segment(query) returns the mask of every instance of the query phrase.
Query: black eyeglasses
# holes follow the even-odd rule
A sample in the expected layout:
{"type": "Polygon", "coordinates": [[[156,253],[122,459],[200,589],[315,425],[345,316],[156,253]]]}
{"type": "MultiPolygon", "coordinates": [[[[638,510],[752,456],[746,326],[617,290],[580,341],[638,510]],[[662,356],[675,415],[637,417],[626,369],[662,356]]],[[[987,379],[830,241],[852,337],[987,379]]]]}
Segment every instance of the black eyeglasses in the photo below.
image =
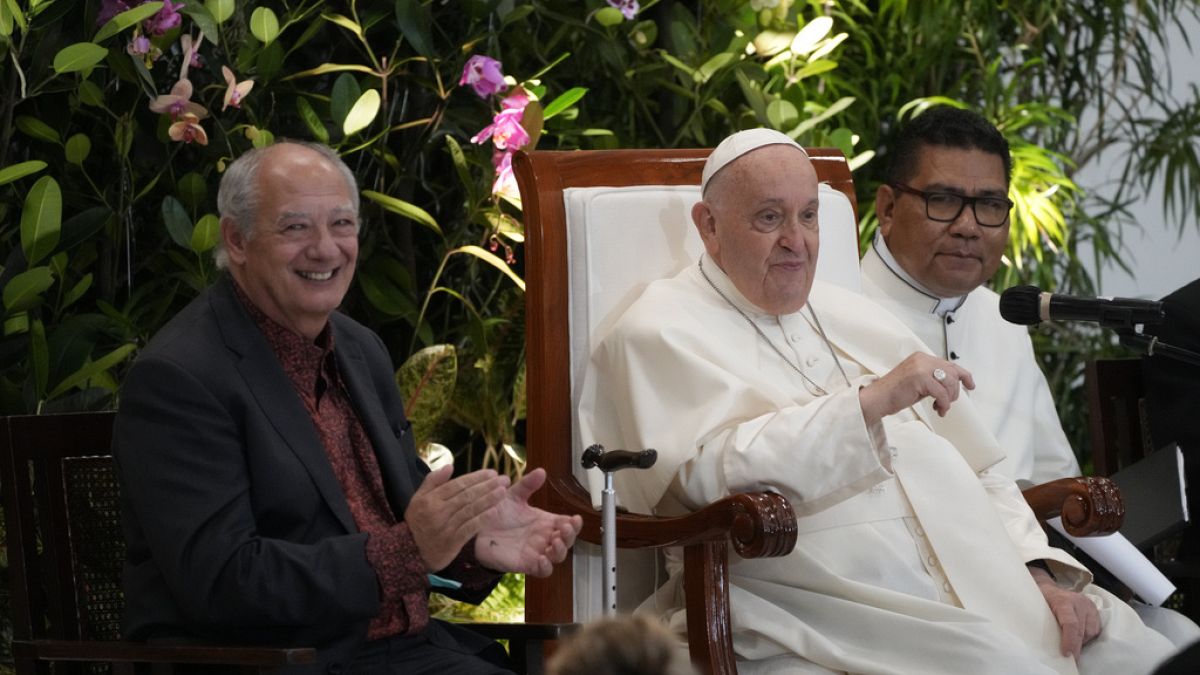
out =
{"type": "Polygon", "coordinates": [[[926,214],[929,219],[940,222],[952,222],[957,219],[966,205],[970,203],[978,225],[986,227],[1001,227],[1007,222],[1010,212],[1014,205],[1012,201],[1004,197],[986,196],[970,197],[958,194],[945,192],[928,192],[916,189],[900,183],[887,183],[894,189],[917,196],[925,200],[926,214]]]}

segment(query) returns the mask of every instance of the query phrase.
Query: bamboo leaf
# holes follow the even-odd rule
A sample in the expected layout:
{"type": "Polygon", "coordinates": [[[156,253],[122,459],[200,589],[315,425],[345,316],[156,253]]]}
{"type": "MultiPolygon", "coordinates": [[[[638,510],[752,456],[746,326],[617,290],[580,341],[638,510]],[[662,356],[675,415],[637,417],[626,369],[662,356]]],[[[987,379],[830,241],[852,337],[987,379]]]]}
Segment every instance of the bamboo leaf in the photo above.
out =
{"type": "Polygon", "coordinates": [[[74,373],[66,377],[47,394],[47,399],[52,399],[75,387],[83,384],[92,378],[116,366],[128,357],[135,350],[136,345],[129,343],[119,347],[93,362],[87,364],[74,373]]]}
{"type": "Polygon", "coordinates": [[[373,122],[379,111],[381,103],[380,90],[370,89],[361,95],[350,110],[343,123],[343,131],[346,136],[350,136],[366,128],[373,122]]]}
{"type": "Polygon", "coordinates": [[[566,110],[576,103],[586,95],[589,89],[582,87],[573,87],[557,97],[546,106],[543,112],[543,120],[547,120],[566,110]]]}
{"type": "Polygon", "coordinates": [[[103,25],[93,38],[93,43],[98,43],[122,31],[135,25],[159,12],[163,6],[163,2],[148,2],[146,3],[119,13],[103,25]]]}
{"type": "Polygon", "coordinates": [[[32,160],[8,166],[0,170],[0,185],[3,185],[40,171],[44,169],[47,165],[44,161],[36,160],[32,160]]]}
{"type": "Polygon", "coordinates": [[[507,276],[523,291],[525,290],[525,283],[504,261],[494,254],[481,247],[473,245],[468,245],[452,250],[449,254],[465,253],[476,257],[491,265],[502,272],[507,276]]]}
{"type": "Polygon", "coordinates": [[[81,42],[65,47],[56,54],[53,61],[53,67],[56,74],[61,74],[89,69],[99,63],[109,54],[107,49],[91,42],[81,42]]]}
{"type": "Polygon", "coordinates": [[[35,265],[52,252],[57,245],[61,234],[62,195],[58,183],[50,176],[44,176],[36,182],[27,195],[21,217],[21,245],[29,266],[35,265]]]}
{"type": "Polygon", "coordinates": [[[431,229],[440,235],[444,234],[434,218],[425,210],[415,205],[403,200],[370,190],[363,190],[362,195],[386,209],[417,222],[431,229]]]}

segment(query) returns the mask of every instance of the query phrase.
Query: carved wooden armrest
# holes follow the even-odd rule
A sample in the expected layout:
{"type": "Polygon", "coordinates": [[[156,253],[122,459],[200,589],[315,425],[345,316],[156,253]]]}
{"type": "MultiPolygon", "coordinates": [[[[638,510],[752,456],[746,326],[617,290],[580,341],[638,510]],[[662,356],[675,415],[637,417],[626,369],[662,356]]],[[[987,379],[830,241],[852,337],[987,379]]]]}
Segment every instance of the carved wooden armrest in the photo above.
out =
{"type": "MultiPolygon", "coordinates": [[[[728,541],[742,558],[774,557],[786,555],[794,548],[797,536],[796,516],[786,498],[779,494],[764,492],[738,494],[725,498],[687,515],[670,517],[625,513],[617,514],[617,546],[623,548],[685,546],[698,543],[728,541]]],[[[556,498],[552,508],[556,512],[581,515],[584,522],[579,538],[598,545],[601,541],[600,512],[592,506],[590,495],[572,478],[553,478],[549,481],[556,498]]]]}
{"type": "Polygon", "coordinates": [[[1098,477],[1075,477],[1054,480],[1025,489],[1023,494],[1038,519],[1044,520],[1061,515],[1064,528],[1069,534],[1076,537],[1108,534],[1117,531],[1123,523],[1125,508],[1119,487],[1108,478],[1098,477]]]}

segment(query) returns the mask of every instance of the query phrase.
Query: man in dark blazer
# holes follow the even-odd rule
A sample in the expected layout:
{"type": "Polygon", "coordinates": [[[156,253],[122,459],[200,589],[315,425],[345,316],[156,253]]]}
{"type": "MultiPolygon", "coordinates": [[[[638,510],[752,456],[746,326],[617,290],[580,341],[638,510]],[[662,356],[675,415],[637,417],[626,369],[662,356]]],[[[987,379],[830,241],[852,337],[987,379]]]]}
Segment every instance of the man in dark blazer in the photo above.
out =
{"type": "Polygon", "coordinates": [[[530,507],[528,498],[545,480],[544,470],[534,470],[515,485],[489,469],[451,479],[451,466],[431,473],[417,457],[387,352],[378,335],[336,311],[350,284],[358,253],[358,192],[353,175],[337,155],[324,146],[287,142],[246,153],[227,168],[218,196],[222,235],[218,263],[229,272],[167,324],[143,350],[124,383],[113,445],[123,489],[123,514],[128,553],[125,575],[126,639],[310,646],[319,649],[316,670],[334,672],[505,673],[503,651],[486,639],[429,618],[426,604],[430,587],[468,601],[482,601],[505,570],[546,576],[572,544],[582,522],[530,507]]]}

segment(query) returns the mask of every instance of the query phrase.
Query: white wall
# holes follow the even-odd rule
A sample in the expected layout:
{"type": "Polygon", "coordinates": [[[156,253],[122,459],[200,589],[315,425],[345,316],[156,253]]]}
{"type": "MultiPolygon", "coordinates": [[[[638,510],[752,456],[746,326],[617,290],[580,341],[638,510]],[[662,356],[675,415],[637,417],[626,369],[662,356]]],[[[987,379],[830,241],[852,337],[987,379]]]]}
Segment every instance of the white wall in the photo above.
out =
{"type": "MultiPolygon", "coordinates": [[[[1162,208],[1162,190],[1155,190],[1139,203],[1129,206],[1141,228],[1125,228],[1122,234],[1125,243],[1124,257],[1133,274],[1112,266],[1100,270],[1099,294],[1112,296],[1158,298],[1200,276],[1200,223],[1188,220],[1181,233],[1176,223],[1169,224],[1162,208]]],[[[1191,85],[1200,83],[1200,58],[1189,50],[1179,30],[1173,28],[1164,58],[1170,59],[1173,73],[1172,92],[1177,99],[1185,101],[1191,98],[1191,85]]],[[[1106,169],[1112,169],[1116,162],[1106,162],[1102,159],[1082,167],[1075,177],[1078,183],[1096,194],[1105,194],[1106,169]]],[[[1200,20],[1187,16],[1182,22],[1188,35],[1200,35],[1200,20]]],[[[1090,246],[1078,251],[1085,261],[1090,261],[1092,252],[1090,246]]]]}

